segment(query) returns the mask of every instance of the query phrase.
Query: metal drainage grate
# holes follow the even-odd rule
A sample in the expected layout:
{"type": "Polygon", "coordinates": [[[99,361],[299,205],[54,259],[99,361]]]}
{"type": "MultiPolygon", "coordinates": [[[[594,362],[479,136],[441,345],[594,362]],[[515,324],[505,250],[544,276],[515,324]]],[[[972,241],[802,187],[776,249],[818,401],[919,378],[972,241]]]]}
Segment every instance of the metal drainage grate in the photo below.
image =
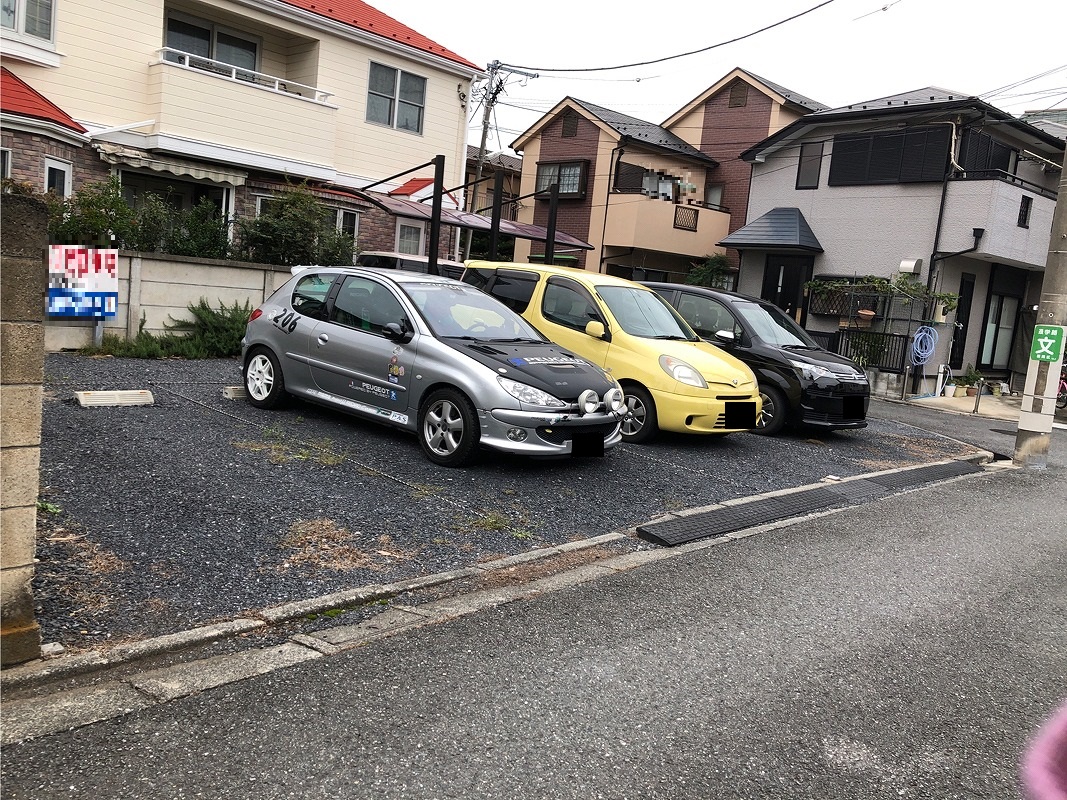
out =
{"type": "Polygon", "coordinates": [[[966,461],[955,461],[943,464],[936,464],[884,475],[870,477],[867,480],[890,489],[900,489],[929,483],[950,478],[982,471],[981,467],[966,461]]]}
{"type": "Polygon", "coordinates": [[[961,461],[928,466],[880,476],[854,480],[822,487],[817,487],[788,494],[761,498],[745,503],[721,507],[702,513],[639,526],[636,530],[639,538],[664,546],[675,546],[705,538],[714,537],[787,518],[800,516],[838,506],[852,504],[883,497],[893,490],[919,485],[982,471],[980,466],[961,461]]]}

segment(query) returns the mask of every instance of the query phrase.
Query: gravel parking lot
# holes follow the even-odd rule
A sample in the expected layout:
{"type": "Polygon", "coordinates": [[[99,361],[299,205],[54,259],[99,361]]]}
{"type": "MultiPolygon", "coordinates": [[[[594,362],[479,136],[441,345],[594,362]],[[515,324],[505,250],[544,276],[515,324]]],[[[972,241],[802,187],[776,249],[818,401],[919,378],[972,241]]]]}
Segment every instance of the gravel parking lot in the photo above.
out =
{"type": "MultiPolygon", "coordinates": [[[[75,649],[169,633],[278,603],[470,565],[483,560],[630,528],[663,513],[820,481],[829,474],[844,477],[973,453],[969,446],[895,422],[874,419],[866,430],[835,433],[804,432],[776,439],[740,434],[719,439],[666,434],[649,445],[621,445],[600,460],[538,461],[488,454],[474,467],[455,471],[426,462],[413,436],[299,401],[282,411],[263,411],[223,396],[223,387],[240,384],[238,360],[148,361],[52,353],[46,359],[37,576],[34,589],[44,640],[75,649]],[[73,397],[77,390],[149,389],[156,399],[152,406],[81,407],[73,397]]],[[[625,546],[635,549],[651,546],[632,538],[625,546]]]]}

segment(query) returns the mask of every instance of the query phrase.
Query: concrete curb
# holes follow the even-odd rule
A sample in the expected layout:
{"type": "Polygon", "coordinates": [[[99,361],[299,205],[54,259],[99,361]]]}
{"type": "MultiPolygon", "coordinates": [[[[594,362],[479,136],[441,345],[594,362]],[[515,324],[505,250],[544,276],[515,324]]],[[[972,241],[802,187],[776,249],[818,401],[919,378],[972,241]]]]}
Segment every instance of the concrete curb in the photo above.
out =
{"type": "MultiPolygon", "coordinates": [[[[338,625],[309,633],[296,633],[280,644],[198,659],[146,671],[84,687],[5,702],[0,744],[8,745],[110,719],[200,692],[355,648],[383,638],[429,625],[440,624],[486,609],[561,590],[638,568],[653,562],[690,553],[793,525],[805,517],[820,517],[848,510],[848,505],[808,515],[779,520],[669,548],[639,550],[608,557],[524,583],[477,590],[416,605],[394,604],[375,616],[352,625],[338,625]]],[[[264,609],[255,615],[134,643],[105,653],[89,653],[28,664],[0,673],[0,689],[30,687],[49,680],[97,671],[151,655],[179,650],[311,614],[397,596],[408,591],[442,585],[468,577],[477,577],[636,536],[636,528],[524,553],[475,566],[384,585],[374,585],[264,609]]],[[[907,467],[854,476],[845,480],[860,480],[875,475],[903,472],[917,467],[907,467]]],[[[980,464],[992,459],[992,453],[960,459],[980,464]]],[[[798,487],[773,494],[800,491],[808,487],[798,487]]],[[[741,503],[754,498],[740,498],[728,503],[741,503]]],[[[700,512],[696,508],[676,515],[700,512]]],[[[966,475],[945,482],[962,480],[966,475]]]]}
{"type": "Polygon", "coordinates": [[[151,656],[178,651],[309,615],[337,609],[352,608],[397,596],[406,592],[442,585],[465,578],[479,576],[518,565],[547,559],[557,555],[586,549],[628,538],[624,533],[614,532],[587,539],[510,556],[470,567],[408,579],[388,584],[372,584],[341,592],[265,608],[245,616],[224,622],[194,628],[119,646],[104,652],[96,651],[44,659],[3,670],[0,674],[0,691],[71,677],[101,670],[151,656]]]}

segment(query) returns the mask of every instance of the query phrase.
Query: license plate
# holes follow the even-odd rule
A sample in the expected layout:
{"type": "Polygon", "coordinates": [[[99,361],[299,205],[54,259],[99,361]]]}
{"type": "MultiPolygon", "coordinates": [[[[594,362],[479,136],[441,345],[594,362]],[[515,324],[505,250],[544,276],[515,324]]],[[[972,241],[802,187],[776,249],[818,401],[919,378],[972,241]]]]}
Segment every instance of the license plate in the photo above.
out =
{"type": "Polygon", "coordinates": [[[725,427],[729,429],[751,429],[756,427],[756,402],[744,401],[746,402],[727,402],[725,405],[725,427]]]}
{"type": "Polygon", "coordinates": [[[576,457],[596,457],[604,455],[604,441],[603,436],[597,433],[576,433],[572,439],[572,455],[576,457]]]}
{"type": "Polygon", "coordinates": [[[864,403],[864,397],[858,396],[847,396],[842,399],[842,414],[845,419],[861,420],[865,418],[864,403]]]}

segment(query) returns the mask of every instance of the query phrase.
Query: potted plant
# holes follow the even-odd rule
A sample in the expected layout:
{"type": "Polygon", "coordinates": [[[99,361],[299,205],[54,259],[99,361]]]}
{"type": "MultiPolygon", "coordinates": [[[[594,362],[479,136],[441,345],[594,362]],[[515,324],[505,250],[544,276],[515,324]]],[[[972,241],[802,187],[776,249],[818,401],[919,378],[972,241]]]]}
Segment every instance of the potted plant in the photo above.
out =
{"type": "Polygon", "coordinates": [[[978,389],[978,385],[981,381],[983,377],[981,373],[974,368],[973,364],[968,364],[966,372],[961,376],[956,376],[957,392],[957,396],[976,396],[978,389]],[[963,389],[962,395],[959,391],[963,389]]]}
{"type": "Polygon", "coordinates": [[[955,377],[950,377],[945,384],[943,388],[943,397],[954,397],[957,387],[955,377]]]}

